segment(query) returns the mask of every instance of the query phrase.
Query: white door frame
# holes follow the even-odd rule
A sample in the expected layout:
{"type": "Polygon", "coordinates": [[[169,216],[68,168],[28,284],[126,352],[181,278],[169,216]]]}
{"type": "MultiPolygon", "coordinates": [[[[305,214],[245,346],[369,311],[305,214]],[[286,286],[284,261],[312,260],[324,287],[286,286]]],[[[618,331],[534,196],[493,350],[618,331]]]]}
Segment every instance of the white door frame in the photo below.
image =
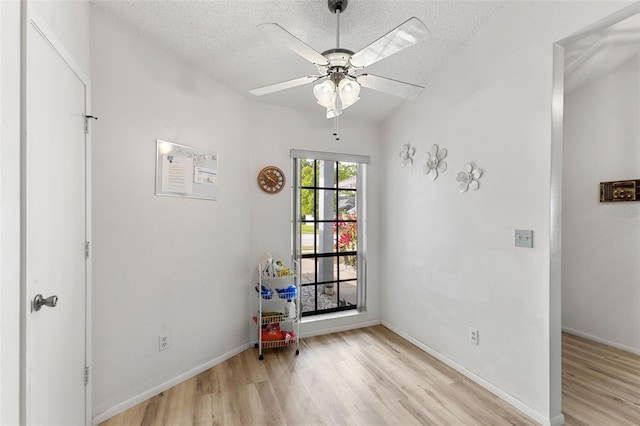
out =
{"type": "MultiPolygon", "coordinates": [[[[37,12],[28,2],[23,2],[23,26],[21,44],[22,64],[21,78],[22,82],[21,95],[22,102],[21,147],[21,276],[21,324],[20,329],[21,339],[21,370],[20,374],[21,424],[26,422],[26,398],[27,394],[26,385],[26,371],[28,358],[26,352],[27,331],[26,326],[31,307],[31,295],[27,294],[26,271],[26,135],[26,129],[28,120],[26,91],[27,81],[27,33],[30,27],[34,28],[69,67],[85,86],[85,115],[91,115],[91,91],[90,80],[42,17],[37,12]]],[[[85,280],[86,285],[85,294],[85,358],[87,367],[92,368],[91,338],[92,322],[92,286],[91,282],[92,270],[91,255],[86,259],[85,280]]],[[[86,238],[87,242],[92,242],[91,178],[92,174],[91,163],[91,136],[90,132],[85,135],[86,150],[85,161],[86,166],[85,187],[86,196],[85,201],[86,238]]],[[[85,425],[92,425],[92,389],[91,370],[89,370],[89,380],[85,388],[85,425]]]]}
{"type": "Polygon", "coordinates": [[[549,344],[550,354],[550,417],[560,423],[551,422],[554,424],[563,424],[564,418],[561,412],[562,408],[562,384],[561,367],[562,363],[561,344],[562,323],[561,310],[562,300],[561,281],[562,265],[561,261],[562,245],[561,241],[562,229],[562,183],[563,161],[563,147],[565,59],[565,46],[570,45],[583,38],[602,30],[623,20],[640,13],[640,2],[636,2],[555,43],[553,47],[552,113],[551,164],[550,231],[550,309],[549,332],[550,340],[549,344]]]}

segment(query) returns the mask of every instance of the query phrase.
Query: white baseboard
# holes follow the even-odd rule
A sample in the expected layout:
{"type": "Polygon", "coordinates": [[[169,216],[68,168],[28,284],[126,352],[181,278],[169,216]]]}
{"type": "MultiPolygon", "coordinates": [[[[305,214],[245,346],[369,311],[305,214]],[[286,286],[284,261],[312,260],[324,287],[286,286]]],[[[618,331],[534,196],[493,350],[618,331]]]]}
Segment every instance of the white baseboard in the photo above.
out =
{"type": "Polygon", "coordinates": [[[565,419],[563,414],[559,414],[551,419],[550,424],[550,426],[563,426],[565,423],[565,419]]]}
{"type": "MultiPolygon", "coordinates": [[[[253,346],[255,342],[250,342],[190,370],[161,384],[141,393],[106,410],[93,418],[93,425],[96,425],[107,420],[148,399],[203,372],[212,367],[223,362],[232,357],[248,349],[253,346]]],[[[381,324],[380,320],[371,320],[362,322],[330,326],[314,329],[301,334],[302,338],[366,327],[373,326],[381,324]]]]}
{"type": "MultiPolygon", "coordinates": [[[[550,419],[546,417],[497,387],[419,341],[396,328],[387,322],[378,320],[372,320],[363,322],[333,326],[313,330],[304,334],[303,338],[383,324],[387,328],[432,356],[467,377],[494,394],[535,421],[545,426],[561,426],[565,424],[564,416],[561,414],[550,419]]],[[[212,360],[188,371],[166,382],[139,394],[108,409],[93,418],[93,424],[96,425],[158,394],[199,374],[216,365],[221,363],[253,346],[251,343],[247,343],[212,360]]],[[[565,332],[598,341],[598,339],[586,334],[563,328],[565,332]]],[[[601,340],[600,342],[614,346],[601,340]]]]}
{"type": "Polygon", "coordinates": [[[623,344],[604,339],[594,335],[577,330],[567,327],[563,326],[561,331],[580,337],[622,350],[636,355],[640,355],[640,349],[631,347],[623,344]]]}
{"type": "Polygon", "coordinates": [[[106,410],[93,418],[93,425],[96,425],[113,417],[142,402],[147,400],[156,395],[169,389],[174,386],[179,384],[240,353],[246,350],[251,346],[247,343],[236,348],[214,359],[192,369],[161,384],[141,393],[106,410]]]}
{"type": "MultiPolygon", "coordinates": [[[[336,325],[330,325],[327,327],[320,328],[315,328],[311,330],[305,330],[303,333],[301,330],[301,338],[311,337],[321,335],[334,333],[344,331],[367,327],[375,326],[381,324],[381,320],[370,320],[368,321],[336,325]]],[[[304,322],[301,324],[301,328],[303,328],[304,322]]]]}
{"type": "Polygon", "coordinates": [[[561,414],[552,418],[548,418],[530,407],[518,399],[509,394],[472,372],[468,370],[463,366],[455,362],[414,338],[403,332],[383,320],[381,324],[427,353],[465,376],[500,398],[529,417],[533,420],[545,426],[560,426],[564,424],[564,416],[561,414]]]}
{"type": "MultiPolygon", "coordinates": [[[[320,329],[316,329],[309,331],[305,332],[301,331],[300,333],[301,339],[322,335],[323,335],[361,328],[369,327],[378,325],[382,324],[380,320],[373,320],[369,321],[349,324],[345,324],[337,326],[332,326],[320,329]]],[[[258,344],[258,341],[254,339],[249,343],[252,347],[258,344]]]]}

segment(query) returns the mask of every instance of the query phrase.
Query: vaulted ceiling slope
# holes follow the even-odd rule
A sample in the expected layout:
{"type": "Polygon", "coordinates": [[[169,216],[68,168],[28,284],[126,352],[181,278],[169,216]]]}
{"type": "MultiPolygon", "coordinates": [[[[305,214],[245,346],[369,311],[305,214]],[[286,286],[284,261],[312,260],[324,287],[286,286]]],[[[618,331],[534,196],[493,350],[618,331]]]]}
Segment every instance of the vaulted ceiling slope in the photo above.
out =
{"type": "Polygon", "coordinates": [[[629,61],[640,63],[640,15],[635,15],[587,36],[572,43],[565,47],[565,94],[570,94],[588,84],[592,81],[602,77],[629,61]]]}
{"type": "MultiPolygon", "coordinates": [[[[259,23],[276,22],[320,53],[336,46],[336,16],[329,11],[326,0],[302,0],[166,1],[92,0],[93,4],[110,12],[162,46],[238,93],[254,101],[295,108],[316,111],[324,117],[324,109],[315,103],[311,84],[259,97],[248,94],[250,89],[316,73],[315,67],[273,40],[267,38],[256,28],[259,23]]],[[[355,51],[359,50],[411,17],[416,16],[426,24],[431,34],[427,41],[406,49],[367,68],[367,72],[427,87],[431,75],[444,58],[460,47],[484,24],[504,6],[505,2],[477,0],[459,1],[425,0],[421,1],[375,0],[350,0],[347,9],[340,17],[340,46],[355,51]]],[[[404,101],[393,96],[363,89],[360,101],[344,113],[346,118],[350,115],[377,121],[384,120],[404,101]]]]}

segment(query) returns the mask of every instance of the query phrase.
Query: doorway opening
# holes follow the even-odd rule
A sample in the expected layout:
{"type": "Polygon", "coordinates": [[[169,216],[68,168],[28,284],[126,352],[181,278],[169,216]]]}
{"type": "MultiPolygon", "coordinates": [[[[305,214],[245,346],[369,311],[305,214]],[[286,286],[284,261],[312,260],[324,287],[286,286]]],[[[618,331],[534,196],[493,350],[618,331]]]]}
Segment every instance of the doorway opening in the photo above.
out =
{"type": "MultiPolygon", "coordinates": [[[[636,264],[640,252],[640,206],[635,203],[600,203],[599,196],[599,182],[640,179],[640,79],[640,4],[636,3],[592,25],[554,45],[554,72],[553,81],[551,183],[551,276],[550,285],[551,413],[560,413],[563,407],[568,418],[575,415],[570,410],[574,377],[562,369],[562,362],[569,367],[590,361],[575,352],[580,345],[588,345],[588,351],[605,350],[596,346],[598,342],[634,353],[640,354],[640,267],[636,264]],[[571,336],[562,339],[561,331],[589,339],[581,342],[571,336]]],[[[585,376],[592,388],[597,378],[593,373],[585,376]]],[[[610,407],[607,411],[618,412],[620,408],[610,407]]],[[[581,422],[590,423],[586,416],[581,422]]]]}

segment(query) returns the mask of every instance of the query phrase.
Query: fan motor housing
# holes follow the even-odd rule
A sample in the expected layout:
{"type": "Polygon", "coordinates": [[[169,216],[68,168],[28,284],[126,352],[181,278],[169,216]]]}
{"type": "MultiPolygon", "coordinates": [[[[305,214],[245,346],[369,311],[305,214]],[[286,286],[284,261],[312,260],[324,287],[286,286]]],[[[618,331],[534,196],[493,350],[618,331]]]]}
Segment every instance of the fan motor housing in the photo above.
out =
{"type": "Polygon", "coordinates": [[[335,48],[324,51],[322,54],[329,62],[329,68],[337,67],[341,67],[346,68],[349,66],[349,61],[354,52],[350,50],[341,48],[335,48]]]}
{"type": "Polygon", "coordinates": [[[347,7],[348,3],[348,0],[328,0],[328,6],[329,10],[333,13],[335,13],[339,10],[341,13],[345,11],[347,7]]]}

